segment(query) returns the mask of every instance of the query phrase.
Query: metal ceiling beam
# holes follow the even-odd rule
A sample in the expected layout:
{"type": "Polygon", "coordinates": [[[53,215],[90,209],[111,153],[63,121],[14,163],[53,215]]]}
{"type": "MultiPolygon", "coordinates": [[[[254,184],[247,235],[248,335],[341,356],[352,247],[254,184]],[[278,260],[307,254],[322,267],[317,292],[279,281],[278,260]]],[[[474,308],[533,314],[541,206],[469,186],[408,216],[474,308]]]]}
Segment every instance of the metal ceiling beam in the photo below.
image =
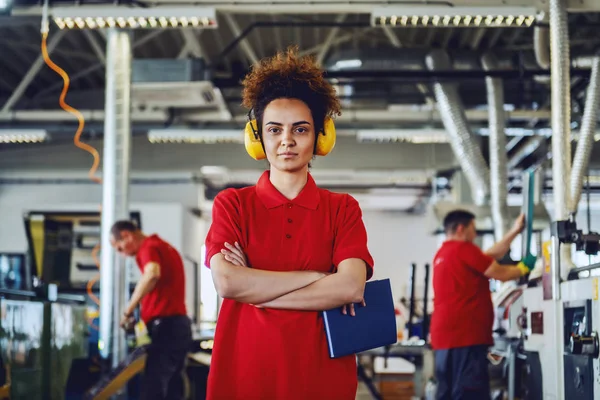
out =
{"type": "MultiPolygon", "coordinates": [[[[31,56],[26,51],[22,51],[22,44],[30,41],[31,40],[28,36],[28,29],[32,28],[36,25],[29,23],[31,24],[25,24],[19,29],[11,29],[11,32],[13,40],[10,46],[13,53],[12,56],[6,55],[6,59],[10,58],[14,65],[20,66],[15,70],[21,72],[22,72],[31,66],[31,56]]],[[[35,45],[36,53],[39,54],[40,48],[40,44],[38,41],[35,45]]],[[[68,48],[72,46],[64,46],[68,48]]]]}
{"type": "MultiPolygon", "coordinates": [[[[353,33],[340,36],[334,39],[331,45],[334,46],[353,40],[356,37],[360,37],[375,29],[371,28],[353,33]]],[[[323,48],[324,44],[320,44],[311,48],[300,51],[299,54],[302,56],[318,53],[323,48]]]]}
{"type": "MultiPolygon", "coordinates": [[[[70,74],[70,79],[71,83],[77,80],[85,77],[89,74],[94,72],[104,67],[104,63],[100,62],[71,75],[70,74]]],[[[157,36],[169,30],[155,30],[148,33],[143,37],[136,40],[133,44],[133,50],[140,46],[151,40],[157,36]]],[[[35,97],[36,99],[41,97],[58,89],[62,88],[63,84],[61,82],[44,89],[37,93],[35,97]]],[[[62,30],[58,32],[67,32],[62,30]]]]}
{"type": "Polygon", "coordinates": [[[472,38],[470,43],[470,47],[474,50],[478,48],[482,39],[485,36],[486,30],[482,28],[478,28],[475,32],[472,38]]]}
{"type": "MultiPolygon", "coordinates": [[[[337,140],[335,150],[327,157],[319,157],[314,163],[317,169],[348,169],[352,170],[389,169],[432,170],[451,167],[454,163],[454,156],[447,144],[373,143],[357,143],[356,138],[350,137],[341,137],[337,140]],[[358,151],[362,157],[352,156],[358,151]]],[[[132,144],[135,151],[132,155],[131,171],[197,171],[204,166],[225,166],[232,169],[259,169],[261,164],[244,154],[243,145],[230,143],[203,145],[177,144],[162,145],[150,143],[146,137],[133,137],[132,144]]],[[[17,169],[40,170],[81,170],[89,166],[89,153],[74,150],[72,139],[56,144],[45,144],[40,146],[26,145],[14,147],[7,151],[0,153],[0,170],[4,171],[17,169]]],[[[101,146],[100,139],[87,142],[94,146],[101,146]]]]}
{"type": "MultiPolygon", "coordinates": [[[[401,48],[402,44],[397,36],[393,30],[388,26],[383,26],[382,28],[384,33],[394,48],[401,48]]],[[[416,86],[418,90],[424,97],[426,103],[431,105],[435,104],[435,100],[429,95],[427,86],[421,83],[417,83],[416,86]]]]}
{"type": "MultiPolygon", "coordinates": [[[[239,43],[242,49],[246,56],[252,64],[256,64],[260,61],[254,50],[248,41],[246,37],[243,37],[239,43]]],[[[242,37],[242,32],[239,26],[235,20],[233,15],[229,13],[225,13],[224,17],[233,33],[234,37],[242,37]]]]}
{"type": "Polygon", "coordinates": [[[185,43],[184,47],[185,47],[187,51],[186,53],[198,58],[203,58],[208,61],[205,53],[199,41],[199,36],[205,31],[201,29],[198,33],[196,30],[184,29],[180,29],[180,31],[185,43]]]}
{"type": "MultiPolygon", "coordinates": [[[[85,66],[90,65],[87,63],[83,63],[79,60],[71,59],[69,58],[65,60],[55,60],[61,67],[67,71],[78,70],[85,66]]],[[[62,47],[73,48],[78,48],[82,47],[82,41],[79,34],[74,32],[71,32],[65,36],[63,42],[62,47]]],[[[39,74],[36,80],[37,87],[47,87],[50,82],[56,82],[56,78],[49,82],[43,79],[48,76],[45,74],[39,74]]],[[[79,83],[87,87],[94,87],[98,85],[98,80],[93,78],[95,76],[89,76],[84,79],[84,81],[79,83]]],[[[97,61],[97,56],[94,54],[90,54],[94,61],[97,61]]],[[[90,46],[84,45],[83,49],[90,46]]],[[[76,87],[80,85],[72,85],[76,87]]],[[[50,75],[54,78],[56,76],[50,75]]]]}
{"type": "MultiPolygon", "coordinates": [[[[38,43],[29,43],[22,40],[18,40],[0,37],[0,45],[6,45],[18,50],[29,49],[39,53],[40,47],[39,41],[38,43]]],[[[59,54],[68,57],[72,58],[76,58],[89,61],[95,61],[94,55],[87,53],[79,51],[75,51],[62,48],[60,49],[54,49],[55,54],[59,54]]]]}
{"type": "MultiPolygon", "coordinates": [[[[30,83],[31,83],[41,68],[44,64],[43,56],[40,54],[23,78],[17,87],[13,92],[11,96],[6,102],[0,112],[6,112],[12,109],[12,108],[22,96],[30,83]]],[[[52,36],[47,46],[47,50],[49,54],[53,51],[65,34],[67,30],[60,30],[52,36]]]]}
{"type": "MultiPolygon", "coordinates": [[[[277,51],[283,51],[283,44],[280,29],[279,27],[275,27],[274,30],[274,34],[276,46],[277,51]]],[[[297,34],[296,41],[296,42],[299,48],[300,47],[299,38],[297,34]]],[[[277,17],[274,15],[272,15],[271,18],[273,22],[275,22],[277,17]]],[[[297,30],[295,33],[298,34],[297,30]]]]}
{"type": "MultiPolygon", "coordinates": [[[[9,87],[12,93],[13,85],[17,82],[20,77],[20,73],[23,71],[23,67],[12,57],[5,53],[2,61],[5,65],[2,72],[2,78],[5,79],[5,78],[9,79],[11,78],[12,83],[9,87]],[[9,69],[12,73],[9,78],[9,69]]],[[[15,52],[19,52],[18,50],[14,49],[15,52]]],[[[30,64],[28,61],[26,65],[30,64]]],[[[24,51],[20,53],[25,53],[24,51]]]]}
{"type": "Polygon", "coordinates": [[[398,48],[402,47],[402,44],[398,37],[392,29],[388,26],[382,26],[382,29],[385,35],[388,39],[392,45],[393,47],[398,48]]]}
{"type": "Polygon", "coordinates": [[[187,57],[190,53],[189,46],[185,43],[184,43],[177,56],[177,59],[183,59],[187,57]]]}
{"type": "Polygon", "coordinates": [[[492,32],[490,39],[487,44],[488,49],[494,47],[500,38],[503,33],[504,29],[503,28],[499,28],[492,32]]]}
{"type": "Polygon", "coordinates": [[[91,30],[82,30],[82,31],[86,37],[92,48],[94,52],[102,64],[106,63],[105,51],[104,53],[103,47],[95,35],[91,30]]]}
{"type": "MultiPolygon", "coordinates": [[[[440,121],[439,113],[432,107],[425,106],[420,108],[414,107],[392,107],[387,110],[375,109],[345,110],[342,115],[336,118],[336,122],[369,122],[373,123],[396,122],[417,123],[436,122],[440,121]]],[[[72,121],[73,117],[62,110],[20,110],[0,113],[0,121],[9,122],[47,122],[72,121]]],[[[506,112],[506,120],[519,121],[527,121],[534,118],[542,120],[550,120],[550,110],[515,110],[506,112]]],[[[191,113],[180,116],[180,122],[223,122],[223,117],[221,111],[208,111],[191,113]]],[[[168,111],[132,112],[132,120],[137,122],[166,121],[168,117],[168,111]]],[[[465,110],[468,121],[486,122],[489,118],[487,110],[481,109],[465,110]]],[[[88,122],[97,121],[104,121],[105,115],[103,110],[85,110],[80,110],[88,122]]],[[[246,122],[247,114],[241,114],[233,117],[230,122],[241,123],[246,122]]]]}
{"type": "MultiPolygon", "coordinates": [[[[176,5],[189,4],[214,8],[218,12],[227,13],[232,12],[240,14],[338,14],[342,13],[353,14],[370,14],[374,7],[390,5],[388,0],[364,0],[360,2],[342,2],[334,0],[309,0],[301,1],[277,0],[269,1],[268,5],[255,0],[218,1],[214,0],[148,0],[143,3],[150,6],[156,5],[165,6],[172,4],[176,5]]],[[[480,0],[474,5],[472,0],[452,0],[450,1],[431,1],[430,4],[460,6],[485,6],[508,7],[521,6],[534,7],[540,10],[548,10],[548,0],[492,0],[488,1],[480,0]]],[[[567,10],[572,13],[593,12],[600,12],[600,2],[596,0],[567,0],[567,10]]],[[[38,16],[42,14],[42,6],[15,6],[12,11],[12,16],[38,16]]],[[[413,0],[393,2],[399,6],[410,6],[419,3],[413,0]]]]}
{"type": "MultiPolygon", "coordinates": [[[[323,44],[323,46],[319,52],[316,58],[318,64],[323,64],[325,58],[331,47],[334,40],[338,34],[340,29],[340,25],[332,27],[323,44]]],[[[340,14],[335,20],[338,24],[342,23],[346,19],[347,15],[345,14],[340,14]]]]}
{"type": "MultiPolygon", "coordinates": [[[[297,1],[285,0],[270,0],[268,6],[255,0],[223,0],[219,1],[211,0],[148,0],[147,4],[159,3],[162,5],[188,3],[192,3],[197,6],[208,6],[213,7],[220,12],[253,13],[265,14],[280,13],[306,14],[323,13],[329,14],[350,13],[368,13],[376,6],[389,5],[390,1],[386,0],[363,0],[359,2],[342,2],[334,0],[301,0],[297,1]]],[[[472,0],[435,1],[427,2],[434,5],[469,6],[494,6],[505,7],[524,6],[535,7],[542,10],[548,7],[546,0],[480,0],[474,4],[472,0]]],[[[568,0],[567,7],[569,12],[600,11],[600,3],[595,0],[568,0]]],[[[420,3],[413,0],[394,1],[395,5],[408,7],[420,3]]]]}
{"type": "MultiPolygon", "coordinates": [[[[540,76],[550,76],[550,70],[530,69],[500,69],[489,71],[474,69],[435,71],[420,69],[406,69],[385,69],[331,69],[326,71],[325,77],[330,80],[335,79],[342,83],[371,82],[388,85],[395,84],[404,84],[409,85],[419,83],[429,84],[433,81],[455,83],[465,83],[483,80],[487,77],[500,78],[506,81],[520,81],[540,76]]],[[[245,73],[239,75],[222,78],[215,78],[212,83],[221,88],[239,88],[240,80],[245,73]]],[[[590,76],[590,70],[571,68],[570,73],[572,77],[579,76],[586,78],[590,76]]]]}
{"type": "MultiPolygon", "coordinates": [[[[348,23],[344,22],[340,23],[333,21],[304,21],[300,22],[296,21],[259,21],[249,24],[242,32],[231,14],[224,14],[233,31],[235,39],[231,42],[222,50],[217,58],[213,63],[218,63],[239,45],[241,45],[243,50],[251,61],[258,58],[253,51],[251,53],[247,50],[252,50],[247,40],[247,37],[254,29],[267,27],[271,28],[278,27],[290,28],[295,27],[316,28],[320,27],[331,28],[337,26],[351,28],[363,28],[367,29],[371,28],[369,22],[352,22],[348,23]],[[234,23],[234,25],[230,25],[230,21],[234,23]]],[[[315,33],[319,33],[319,29],[315,29],[315,33]]],[[[320,46],[317,51],[320,51],[323,45],[320,46]]]]}
{"type": "MultiPolygon", "coordinates": [[[[253,36],[255,37],[253,41],[250,36],[247,41],[252,42],[253,49],[256,49],[256,52],[259,58],[261,59],[270,55],[265,52],[265,47],[263,43],[264,41],[261,35],[261,31],[256,31],[253,36]]],[[[248,17],[248,21],[257,22],[257,14],[248,17]]],[[[272,37],[269,32],[269,39],[273,38],[272,37]]],[[[271,40],[268,41],[271,42],[271,40]]]]}
{"type": "Polygon", "coordinates": [[[12,85],[11,85],[6,81],[5,81],[3,77],[0,77],[0,85],[1,85],[7,89],[12,91],[12,85]]]}

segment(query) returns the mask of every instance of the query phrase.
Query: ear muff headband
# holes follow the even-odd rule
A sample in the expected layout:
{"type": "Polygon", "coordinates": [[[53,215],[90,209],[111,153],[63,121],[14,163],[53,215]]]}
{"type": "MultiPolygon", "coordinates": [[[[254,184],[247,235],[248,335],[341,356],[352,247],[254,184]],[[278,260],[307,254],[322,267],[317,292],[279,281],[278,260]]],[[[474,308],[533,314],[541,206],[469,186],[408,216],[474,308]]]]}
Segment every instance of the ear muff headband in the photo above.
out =
{"type": "MultiPolygon", "coordinates": [[[[248,154],[255,160],[261,160],[266,158],[266,156],[260,136],[256,119],[250,119],[245,126],[244,138],[245,136],[245,147],[248,154]]],[[[326,117],[324,122],[322,131],[318,133],[317,138],[315,154],[319,156],[327,156],[333,149],[336,142],[336,134],[334,122],[332,118],[326,117]]]]}

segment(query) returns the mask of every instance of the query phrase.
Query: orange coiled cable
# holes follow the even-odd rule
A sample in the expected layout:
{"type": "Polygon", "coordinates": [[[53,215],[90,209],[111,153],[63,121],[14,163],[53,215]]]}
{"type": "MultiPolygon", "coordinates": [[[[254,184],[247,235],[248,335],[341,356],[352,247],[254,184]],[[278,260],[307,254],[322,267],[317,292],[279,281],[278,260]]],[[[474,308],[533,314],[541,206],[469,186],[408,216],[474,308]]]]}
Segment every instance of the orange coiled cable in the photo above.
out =
{"type": "Polygon", "coordinates": [[[90,153],[94,159],[93,165],[89,171],[89,176],[91,180],[97,183],[101,183],[101,178],[94,176],[99,166],[100,158],[98,151],[94,147],[80,141],[80,139],[85,123],[83,115],[76,109],[72,107],[65,102],[65,98],[69,88],[70,80],[68,74],[51,60],[47,51],[47,33],[42,33],[42,51],[44,60],[48,66],[61,76],[64,82],[63,89],[59,98],[59,104],[64,110],[74,115],[79,120],[79,125],[74,138],[74,142],[76,146],[90,153]]]}
{"type": "MultiPolygon", "coordinates": [[[[61,68],[50,59],[47,49],[47,43],[48,31],[42,33],[42,39],[41,48],[44,61],[52,70],[62,77],[64,83],[62,92],[59,98],[59,103],[62,108],[76,117],[79,123],[74,139],[74,143],[77,147],[90,153],[94,159],[93,164],[89,171],[89,178],[95,182],[101,184],[103,180],[95,175],[98,169],[100,161],[100,157],[98,151],[92,146],[82,142],[80,140],[85,124],[85,120],[81,112],[67,104],[65,100],[70,83],[69,75],[61,68]]],[[[99,306],[100,302],[97,296],[94,295],[92,289],[97,280],[98,282],[99,274],[87,282],[87,292],[89,297],[99,306]]],[[[100,249],[99,243],[93,248],[92,255],[98,269],[100,269],[100,265],[97,254],[100,249]]],[[[98,330],[98,327],[88,320],[88,322],[93,329],[98,330]]]]}

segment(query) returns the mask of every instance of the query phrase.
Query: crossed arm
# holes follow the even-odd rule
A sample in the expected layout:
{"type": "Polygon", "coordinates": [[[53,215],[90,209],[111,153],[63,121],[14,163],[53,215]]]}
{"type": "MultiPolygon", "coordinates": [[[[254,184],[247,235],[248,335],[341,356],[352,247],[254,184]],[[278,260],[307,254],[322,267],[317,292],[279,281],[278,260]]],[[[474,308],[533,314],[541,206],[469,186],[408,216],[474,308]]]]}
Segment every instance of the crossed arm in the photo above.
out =
{"type": "Polygon", "coordinates": [[[221,254],[214,255],[210,261],[213,280],[218,293],[222,297],[256,305],[260,307],[299,310],[321,311],[352,303],[359,303],[363,301],[364,288],[366,281],[366,267],[365,262],[359,259],[348,259],[341,262],[338,266],[338,273],[328,274],[316,271],[301,271],[279,272],[253,269],[247,267],[242,247],[226,244],[227,249],[221,254]]]}

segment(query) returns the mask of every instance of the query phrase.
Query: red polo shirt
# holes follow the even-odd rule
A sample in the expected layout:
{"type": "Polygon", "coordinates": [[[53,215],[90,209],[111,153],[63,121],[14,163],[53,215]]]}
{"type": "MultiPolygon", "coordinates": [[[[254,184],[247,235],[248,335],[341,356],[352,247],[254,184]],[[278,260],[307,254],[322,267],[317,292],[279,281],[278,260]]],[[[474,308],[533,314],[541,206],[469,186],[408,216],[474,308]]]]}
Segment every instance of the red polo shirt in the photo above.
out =
{"type": "Polygon", "coordinates": [[[436,350],[478,345],[493,345],[492,331],[494,314],[489,285],[489,279],[483,274],[494,260],[482,252],[480,248],[471,242],[457,241],[445,241],[435,256],[433,272],[434,308],[431,324],[431,345],[436,350]]]}
{"type": "Polygon", "coordinates": [[[136,256],[136,262],[142,274],[146,265],[151,262],[157,263],[160,267],[160,276],[154,289],[143,297],[141,301],[141,318],[147,325],[153,318],[180,315],[186,315],[185,296],[185,279],[183,263],[182,259],[177,250],[168,243],[163,240],[157,235],[151,235],[144,240],[136,256]]]}
{"type": "MultiPolygon", "coordinates": [[[[208,385],[207,399],[287,399],[356,399],[357,377],[355,355],[334,359],[329,358],[324,328],[320,312],[259,309],[251,305],[225,299],[222,304],[217,324],[208,385]]],[[[256,186],[235,190],[231,188],[220,193],[213,202],[213,220],[206,239],[206,265],[210,266],[210,259],[224,248],[224,242],[240,243],[252,268],[277,271],[309,270],[330,271],[342,261],[349,258],[361,258],[368,266],[368,278],[372,275],[373,260],[367,248],[367,237],[360,208],[356,200],[347,194],[337,194],[318,188],[310,174],[307,183],[299,195],[291,202],[278,192],[269,180],[269,172],[264,172],[256,186]]]]}

